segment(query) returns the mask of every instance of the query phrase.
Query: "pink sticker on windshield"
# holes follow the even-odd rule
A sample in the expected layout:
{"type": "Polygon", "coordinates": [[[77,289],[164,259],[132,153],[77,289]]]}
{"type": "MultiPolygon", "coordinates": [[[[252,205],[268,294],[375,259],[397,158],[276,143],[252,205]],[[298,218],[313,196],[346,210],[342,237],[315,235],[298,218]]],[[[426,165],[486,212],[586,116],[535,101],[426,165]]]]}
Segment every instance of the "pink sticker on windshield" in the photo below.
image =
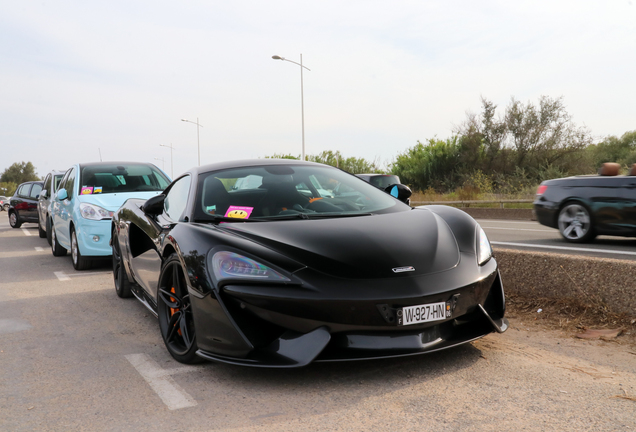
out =
{"type": "Polygon", "coordinates": [[[83,195],[88,194],[92,194],[93,192],[93,187],[82,187],[81,190],[80,194],[83,195]]]}
{"type": "Polygon", "coordinates": [[[225,217],[241,219],[248,219],[253,211],[253,207],[235,206],[230,206],[226,212],[225,217]]]}

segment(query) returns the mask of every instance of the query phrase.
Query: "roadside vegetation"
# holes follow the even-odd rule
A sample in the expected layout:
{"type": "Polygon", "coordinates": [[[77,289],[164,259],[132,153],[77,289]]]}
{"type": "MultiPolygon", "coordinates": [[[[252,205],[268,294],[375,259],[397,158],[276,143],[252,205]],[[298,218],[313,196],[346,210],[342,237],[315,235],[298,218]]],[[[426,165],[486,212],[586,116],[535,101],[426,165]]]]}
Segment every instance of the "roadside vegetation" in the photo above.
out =
{"type": "MultiPolygon", "coordinates": [[[[448,138],[434,137],[424,141],[418,141],[416,145],[397,155],[394,161],[386,166],[360,158],[344,158],[339,151],[326,151],[306,159],[339,167],[353,173],[378,172],[395,174],[414,190],[412,202],[520,199],[532,199],[539,184],[545,180],[575,175],[594,174],[604,162],[619,162],[625,174],[636,161],[636,130],[624,133],[621,137],[611,136],[597,140],[586,127],[577,125],[567,111],[563,98],[541,96],[537,103],[524,103],[514,98],[501,110],[490,100],[482,97],[480,113],[469,113],[448,138]]],[[[507,204],[506,207],[529,207],[524,204],[507,204]]],[[[292,155],[275,155],[271,157],[300,158],[292,155]]]]}

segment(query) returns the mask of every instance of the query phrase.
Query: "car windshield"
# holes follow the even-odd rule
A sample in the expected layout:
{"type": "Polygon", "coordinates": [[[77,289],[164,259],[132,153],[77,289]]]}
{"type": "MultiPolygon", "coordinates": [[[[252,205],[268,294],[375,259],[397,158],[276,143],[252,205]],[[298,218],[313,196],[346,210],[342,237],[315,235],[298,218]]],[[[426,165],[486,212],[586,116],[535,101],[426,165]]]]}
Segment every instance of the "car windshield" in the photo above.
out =
{"type": "Polygon", "coordinates": [[[80,194],[84,195],[89,194],[102,194],[141,191],[163,191],[169,184],[169,180],[156,168],[152,165],[148,164],[142,164],[118,163],[116,164],[107,164],[91,165],[83,167],[81,171],[80,190],[80,194]]]}
{"type": "Polygon", "coordinates": [[[200,174],[198,182],[197,195],[194,216],[197,221],[213,221],[220,217],[237,219],[275,219],[286,220],[295,218],[304,219],[367,215],[371,213],[384,213],[409,210],[409,207],[357,177],[332,167],[317,165],[265,165],[224,170],[200,174]]]}

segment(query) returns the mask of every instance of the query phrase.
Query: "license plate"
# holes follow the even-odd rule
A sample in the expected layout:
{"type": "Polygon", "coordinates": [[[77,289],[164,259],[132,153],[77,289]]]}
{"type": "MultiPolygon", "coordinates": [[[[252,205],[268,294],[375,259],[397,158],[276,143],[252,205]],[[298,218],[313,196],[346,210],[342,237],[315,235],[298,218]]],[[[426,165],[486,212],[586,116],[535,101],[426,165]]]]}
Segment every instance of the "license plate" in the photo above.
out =
{"type": "Polygon", "coordinates": [[[440,303],[435,303],[404,307],[401,312],[402,313],[398,320],[398,325],[410,325],[441,320],[446,319],[446,302],[438,302],[440,303]]]}

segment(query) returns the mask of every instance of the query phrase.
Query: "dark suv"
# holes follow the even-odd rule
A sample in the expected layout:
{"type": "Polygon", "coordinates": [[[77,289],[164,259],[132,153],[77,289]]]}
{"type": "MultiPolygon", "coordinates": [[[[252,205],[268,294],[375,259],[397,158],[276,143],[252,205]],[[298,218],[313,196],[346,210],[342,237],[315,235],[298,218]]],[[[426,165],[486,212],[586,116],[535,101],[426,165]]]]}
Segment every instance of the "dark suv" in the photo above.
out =
{"type": "Polygon", "coordinates": [[[20,184],[10,201],[9,214],[9,221],[12,228],[19,228],[24,222],[38,222],[38,199],[43,187],[43,181],[32,181],[20,184]]]}

